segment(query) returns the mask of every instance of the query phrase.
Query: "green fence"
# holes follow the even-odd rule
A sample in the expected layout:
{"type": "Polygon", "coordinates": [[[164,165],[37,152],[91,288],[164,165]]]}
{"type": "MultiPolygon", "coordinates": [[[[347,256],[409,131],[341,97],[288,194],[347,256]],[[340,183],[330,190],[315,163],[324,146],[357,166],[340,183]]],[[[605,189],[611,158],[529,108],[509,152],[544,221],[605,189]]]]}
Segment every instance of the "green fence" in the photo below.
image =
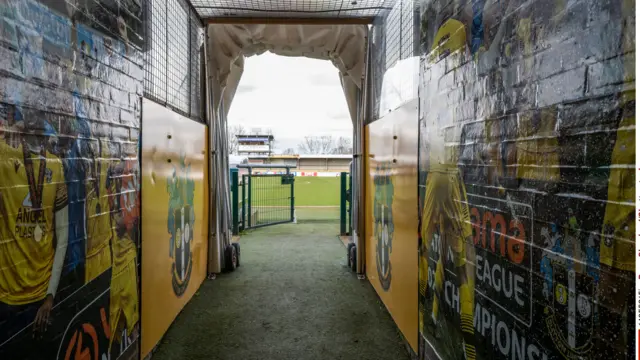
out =
{"type": "Polygon", "coordinates": [[[344,236],[347,235],[351,235],[352,229],[352,190],[351,192],[352,186],[351,175],[347,172],[342,172],[340,175],[340,234],[344,236]]]}
{"type": "Polygon", "coordinates": [[[248,173],[240,176],[237,170],[231,172],[232,222],[232,234],[238,234],[244,230],[271,225],[293,222],[295,214],[294,176],[290,172],[288,166],[284,174],[254,174],[250,167],[248,173]]]}
{"type": "Polygon", "coordinates": [[[350,173],[346,172],[340,174],[339,178],[306,177],[294,178],[288,169],[281,174],[257,174],[252,171],[247,174],[239,174],[236,168],[231,173],[232,227],[233,234],[238,234],[244,230],[270,225],[293,222],[295,219],[299,222],[335,222],[340,235],[352,235],[352,181],[350,173]]]}

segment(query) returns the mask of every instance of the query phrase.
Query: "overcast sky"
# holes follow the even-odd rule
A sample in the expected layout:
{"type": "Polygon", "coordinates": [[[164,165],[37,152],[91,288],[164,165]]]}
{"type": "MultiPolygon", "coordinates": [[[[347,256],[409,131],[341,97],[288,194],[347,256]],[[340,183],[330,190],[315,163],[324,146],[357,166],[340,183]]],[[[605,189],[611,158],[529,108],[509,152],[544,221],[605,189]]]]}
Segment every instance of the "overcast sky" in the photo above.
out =
{"type": "Polygon", "coordinates": [[[297,145],[306,135],[331,135],[335,137],[345,136],[351,138],[352,134],[352,126],[346,101],[341,88],[337,70],[330,62],[300,57],[285,57],[267,53],[245,59],[245,69],[228,115],[229,127],[240,124],[248,130],[258,127],[263,129],[272,128],[276,142],[276,147],[281,151],[287,148],[297,149],[297,145]]]}

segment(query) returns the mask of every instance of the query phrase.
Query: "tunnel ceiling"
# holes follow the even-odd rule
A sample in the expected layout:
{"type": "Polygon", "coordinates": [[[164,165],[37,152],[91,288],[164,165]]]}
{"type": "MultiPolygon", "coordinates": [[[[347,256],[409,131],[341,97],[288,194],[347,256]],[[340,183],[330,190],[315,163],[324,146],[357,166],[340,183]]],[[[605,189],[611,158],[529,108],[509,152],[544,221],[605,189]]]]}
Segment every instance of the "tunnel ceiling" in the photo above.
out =
{"type": "Polygon", "coordinates": [[[372,18],[384,11],[390,9],[396,0],[275,0],[190,0],[192,4],[202,19],[212,18],[298,18],[327,19],[372,18]]]}

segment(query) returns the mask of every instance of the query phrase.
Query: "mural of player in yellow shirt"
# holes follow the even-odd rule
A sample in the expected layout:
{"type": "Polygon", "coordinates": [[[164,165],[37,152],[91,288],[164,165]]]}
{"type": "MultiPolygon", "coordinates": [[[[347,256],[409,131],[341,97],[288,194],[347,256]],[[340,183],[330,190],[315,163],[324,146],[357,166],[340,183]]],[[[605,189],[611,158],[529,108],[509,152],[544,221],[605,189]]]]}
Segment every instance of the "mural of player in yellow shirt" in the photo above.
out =
{"type": "MultiPolygon", "coordinates": [[[[623,82],[619,98],[620,106],[622,110],[611,159],[608,187],[608,195],[603,222],[600,249],[600,281],[598,287],[598,309],[601,314],[600,332],[607,335],[599,337],[598,351],[607,354],[607,358],[620,358],[633,359],[636,353],[635,342],[635,327],[633,319],[637,316],[634,303],[634,277],[636,256],[635,248],[637,239],[635,229],[635,164],[635,55],[626,55],[619,63],[623,70],[623,82]],[[623,326],[623,319],[626,314],[626,332],[623,326]],[[621,354],[626,353],[626,358],[621,354]]],[[[623,53],[633,52],[635,48],[635,35],[633,25],[635,18],[635,0],[621,0],[622,27],[621,40],[623,53]]]]}
{"type": "Polygon", "coordinates": [[[114,170],[112,179],[115,183],[115,195],[112,202],[113,212],[113,224],[115,231],[115,235],[112,239],[111,248],[113,254],[110,309],[110,321],[112,333],[110,349],[115,340],[119,342],[122,348],[123,340],[130,336],[137,337],[137,330],[139,321],[138,296],[137,251],[136,241],[139,209],[138,196],[138,177],[136,171],[135,160],[119,162],[114,170]],[[122,329],[127,330],[124,335],[122,329]]]}
{"type": "Polygon", "coordinates": [[[106,141],[100,140],[95,144],[96,148],[91,161],[87,163],[86,175],[88,180],[86,182],[85,219],[86,233],[86,268],[85,282],[89,282],[112,266],[110,242],[114,234],[110,212],[109,193],[115,193],[115,187],[107,190],[107,184],[115,184],[108,178],[109,168],[109,154],[106,141]]]}
{"type": "Polygon", "coordinates": [[[110,305],[109,320],[111,331],[109,350],[116,353],[121,353],[112,347],[115,342],[120,344],[120,351],[124,349],[123,341],[133,333],[139,319],[138,307],[137,250],[132,238],[137,235],[131,225],[127,226],[126,220],[138,217],[136,178],[131,170],[118,160],[114,160],[109,145],[109,140],[103,139],[94,144],[94,153],[87,169],[86,195],[85,208],[87,241],[86,250],[86,282],[90,281],[111,267],[110,305]],[[131,196],[135,196],[133,203],[135,207],[131,206],[131,196]],[[123,327],[128,331],[123,337],[123,327]]]}
{"type": "MultiPolygon", "coordinates": [[[[432,134],[422,141],[428,141],[429,151],[429,160],[423,211],[421,220],[422,252],[419,277],[421,296],[426,294],[428,283],[428,266],[427,257],[437,257],[434,284],[434,294],[431,313],[427,321],[423,303],[419,318],[421,329],[425,323],[437,324],[443,289],[445,274],[444,266],[449,248],[452,252],[455,271],[459,281],[461,327],[464,341],[463,348],[466,359],[475,359],[476,355],[474,340],[473,315],[474,299],[474,278],[473,265],[474,251],[471,225],[465,188],[458,167],[457,148],[445,145],[445,126],[436,123],[432,124],[427,120],[427,126],[432,134]],[[429,253],[436,248],[441,250],[429,253]]],[[[467,57],[468,53],[465,27],[460,21],[450,18],[443,23],[437,32],[427,61],[433,64],[451,55],[467,57]]],[[[441,114],[434,114],[429,118],[440,118],[441,114]]],[[[438,111],[441,109],[431,108],[425,111],[438,111]]],[[[448,126],[452,121],[444,116],[448,126]]]]}
{"type": "Polygon", "coordinates": [[[11,117],[0,122],[0,240],[0,325],[0,344],[9,335],[17,333],[33,321],[35,332],[45,331],[60,279],[68,241],[68,209],[67,191],[61,159],[47,152],[45,146],[45,137],[40,135],[45,127],[44,121],[34,115],[29,121],[24,120],[16,106],[11,117]]]}

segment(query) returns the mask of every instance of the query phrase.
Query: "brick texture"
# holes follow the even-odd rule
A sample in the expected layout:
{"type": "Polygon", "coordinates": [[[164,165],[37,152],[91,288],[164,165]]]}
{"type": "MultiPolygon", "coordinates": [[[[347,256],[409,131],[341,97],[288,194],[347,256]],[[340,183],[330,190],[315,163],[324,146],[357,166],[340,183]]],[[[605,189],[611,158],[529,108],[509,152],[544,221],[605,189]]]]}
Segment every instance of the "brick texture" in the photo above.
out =
{"type": "MultiPolygon", "coordinates": [[[[52,213],[50,219],[34,221],[44,227],[45,235],[22,236],[17,229],[33,227],[32,220],[16,221],[15,230],[1,224],[0,259],[0,359],[52,359],[88,351],[91,357],[117,359],[123,348],[127,357],[136,357],[136,334],[125,340],[119,336],[122,324],[113,324],[113,309],[119,309],[113,286],[111,259],[117,260],[116,243],[133,242],[134,253],[139,243],[137,225],[129,224],[126,237],[110,228],[126,211],[120,201],[125,183],[138,179],[138,142],[140,137],[141,99],[143,94],[142,43],[142,10],[136,1],[2,0],[0,4],[0,191],[5,220],[11,220],[22,211],[32,209],[23,200],[25,189],[37,188],[22,172],[25,155],[12,149],[30,147],[34,152],[48,155],[45,170],[62,168],[62,180],[50,185],[67,192],[68,236],[62,272],[53,302],[48,329],[34,339],[32,323],[44,297],[29,286],[43,286],[35,280],[37,274],[50,274],[43,281],[46,288],[50,280],[54,253],[60,251],[60,227],[55,225],[52,204],[42,203],[44,213],[52,213]],[[99,166],[105,175],[100,183],[97,203],[110,206],[87,209],[96,202],[94,191],[98,172],[91,172],[99,166]],[[29,243],[43,236],[53,237],[52,243],[42,245],[39,253],[28,253],[34,249],[29,243]],[[97,265],[92,252],[106,257],[106,264],[97,265]],[[92,230],[101,219],[107,222],[107,228],[92,230]],[[16,296],[28,299],[19,305],[13,300],[16,296]],[[21,261],[20,252],[26,252],[28,261],[21,261]]],[[[138,316],[137,294],[130,294],[134,310],[124,310],[127,317],[138,316]]],[[[135,277],[123,281],[136,283],[135,277]]]]}
{"type": "MultiPolygon", "coordinates": [[[[474,242],[467,241],[461,250],[462,236],[450,231],[441,244],[468,262],[467,276],[475,279],[475,297],[465,300],[473,303],[474,336],[467,336],[460,320],[465,313],[448,305],[447,285],[440,291],[434,283],[438,259],[433,260],[433,232],[421,233],[421,255],[426,261],[420,270],[422,281],[430,284],[421,296],[422,329],[421,357],[430,359],[437,352],[443,360],[463,358],[461,342],[473,344],[476,359],[624,358],[633,356],[633,284],[634,242],[635,82],[634,1],[611,0],[580,0],[484,1],[483,23],[485,34],[483,44],[487,50],[494,43],[495,56],[489,51],[470,54],[469,37],[473,36],[473,1],[435,1],[423,1],[421,76],[420,178],[423,230],[425,222],[443,224],[445,234],[453,224],[471,223],[474,242]],[[441,198],[429,196],[435,185],[429,182],[429,174],[443,169],[435,161],[439,153],[453,153],[446,160],[455,168],[467,195],[446,194],[441,198]],[[459,44],[448,57],[431,62],[429,54],[452,44],[444,36],[436,46],[438,29],[449,17],[464,23],[468,44],[459,44]],[[511,275],[522,278],[524,303],[513,302],[511,275]],[[524,261],[517,262],[507,257],[510,237],[520,239],[513,251],[524,253],[524,261]],[[429,139],[446,135],[445,148],[434,148],[429,139]],[[431,326],[435,293],[440,299],[436,325],[431,326]],[[495,249],[484,245],[481,240],[496,241],[495,249]],[[439,209],[430,217],[426,215],[428,207],[439,209]]],[[[464,287],[456,266],[445,256],[443,282],[458,290],[464,287]]]]}

